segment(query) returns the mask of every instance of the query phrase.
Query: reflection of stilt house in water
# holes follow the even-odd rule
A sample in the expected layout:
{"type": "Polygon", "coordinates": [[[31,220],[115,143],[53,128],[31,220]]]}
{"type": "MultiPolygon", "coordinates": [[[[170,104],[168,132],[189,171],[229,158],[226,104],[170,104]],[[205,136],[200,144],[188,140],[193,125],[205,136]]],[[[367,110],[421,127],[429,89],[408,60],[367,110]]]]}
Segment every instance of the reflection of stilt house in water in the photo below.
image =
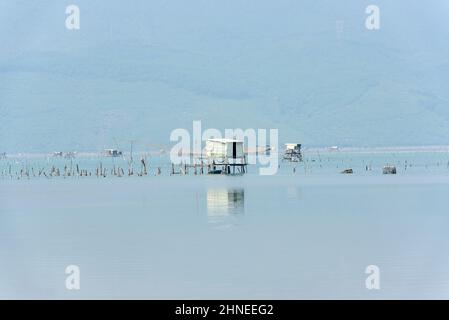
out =
{"type": "Polygon", "coordinates": [[[243,147],[243,141],[231,139],[207,139],[205,148],[209,169],[209,174],[245,174],[247,165],[243,147]]]}
{"type": "Polygon", "coordinates": [[[301,144],[293,143],[286,143],[285,146],[285,150],[283,158],[285,160],[293,162],[298,162],[304,160],[302,159],[301,144]]]}
{"type": "Polygon", "coordinates": [[[207,192],[207,208],[208,216],[213,217],[221,217],[230,215],[235,214],[244,214],[244,189],[209,189],[207,192]]]}

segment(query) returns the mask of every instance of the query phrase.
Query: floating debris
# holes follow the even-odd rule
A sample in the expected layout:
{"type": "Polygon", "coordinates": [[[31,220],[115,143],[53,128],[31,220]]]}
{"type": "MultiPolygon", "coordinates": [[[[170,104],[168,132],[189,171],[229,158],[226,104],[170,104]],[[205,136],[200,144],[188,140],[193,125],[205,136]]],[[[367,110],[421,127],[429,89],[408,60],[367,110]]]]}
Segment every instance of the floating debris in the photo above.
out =
{"type": "Polygon", "coordinates": [[[383,174],[396,174],[397,172],[396,168],[397,167],[388,165],[383,167],[383,174]]]}

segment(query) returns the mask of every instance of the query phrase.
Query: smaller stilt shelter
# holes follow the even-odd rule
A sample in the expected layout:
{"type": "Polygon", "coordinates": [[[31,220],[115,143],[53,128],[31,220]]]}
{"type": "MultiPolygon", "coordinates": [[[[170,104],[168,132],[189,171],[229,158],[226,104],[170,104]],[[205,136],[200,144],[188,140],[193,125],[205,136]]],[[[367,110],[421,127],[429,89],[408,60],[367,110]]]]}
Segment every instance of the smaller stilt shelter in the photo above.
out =
{"type": "Polygon", "coordinates": [[[284,160],[292,162],[299,162],[303,160],[301,148],[301,144],[295,143],[286,143],[285,145],[285,149],[283,159],[284,160]]]}

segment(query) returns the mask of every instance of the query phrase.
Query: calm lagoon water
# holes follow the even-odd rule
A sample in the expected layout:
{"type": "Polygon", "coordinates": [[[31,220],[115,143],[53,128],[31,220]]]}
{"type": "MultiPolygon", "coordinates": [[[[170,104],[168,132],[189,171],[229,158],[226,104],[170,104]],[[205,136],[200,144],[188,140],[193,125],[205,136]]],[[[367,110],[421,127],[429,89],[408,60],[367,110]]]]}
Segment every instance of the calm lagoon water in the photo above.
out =
{"type": "Polygon", "coordinates": [[[15,180],[4,178],[0,181],[0,298],[172,298],[188,299],[261,298],[355,298],[359,299],[400,298],[449,298],[449,218],[448,209],[449,183],[448,154],[385,155],[355,154],[346,156],[315,155],[293,173],[293,165],[283,163],[277,176],[262,176],[252,173],[237,177],[215,176],[168,176],[88,178],[38,178],[15,180]],[[65,267],[73,264],[81,267],[81,290],[71,292],[65,288],[65,267]],[[376,264],[380,269],[380,290],[367,290],[365,286],[365,267],[376,264]],[[381,164],[388,162],[398,166],[398,176],[381,175],[381,164]],[[355,168],[355,175],[342,175],[337,173],[347,167],[355,168]],[[413,165],[405,171],[405,159],[413,165]],[[373,167],[371,171],[365,171],[368,164],[373,167]]]}

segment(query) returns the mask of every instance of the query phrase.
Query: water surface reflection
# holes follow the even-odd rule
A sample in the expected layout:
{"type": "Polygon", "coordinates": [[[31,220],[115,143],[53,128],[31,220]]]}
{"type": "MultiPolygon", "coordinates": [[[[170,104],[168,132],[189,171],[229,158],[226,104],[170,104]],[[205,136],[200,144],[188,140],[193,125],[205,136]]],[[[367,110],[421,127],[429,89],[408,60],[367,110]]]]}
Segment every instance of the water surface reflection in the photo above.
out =
{"type": "Polygon", "coordinates": [[[238,216],[244,214],[245,207],[244,206],[244,189],[240,188],[236,189],[231,189],[224,188],[220,189],[209,189],[207,192],[207,213],[210,221],[214,221],[238,216]]]}

